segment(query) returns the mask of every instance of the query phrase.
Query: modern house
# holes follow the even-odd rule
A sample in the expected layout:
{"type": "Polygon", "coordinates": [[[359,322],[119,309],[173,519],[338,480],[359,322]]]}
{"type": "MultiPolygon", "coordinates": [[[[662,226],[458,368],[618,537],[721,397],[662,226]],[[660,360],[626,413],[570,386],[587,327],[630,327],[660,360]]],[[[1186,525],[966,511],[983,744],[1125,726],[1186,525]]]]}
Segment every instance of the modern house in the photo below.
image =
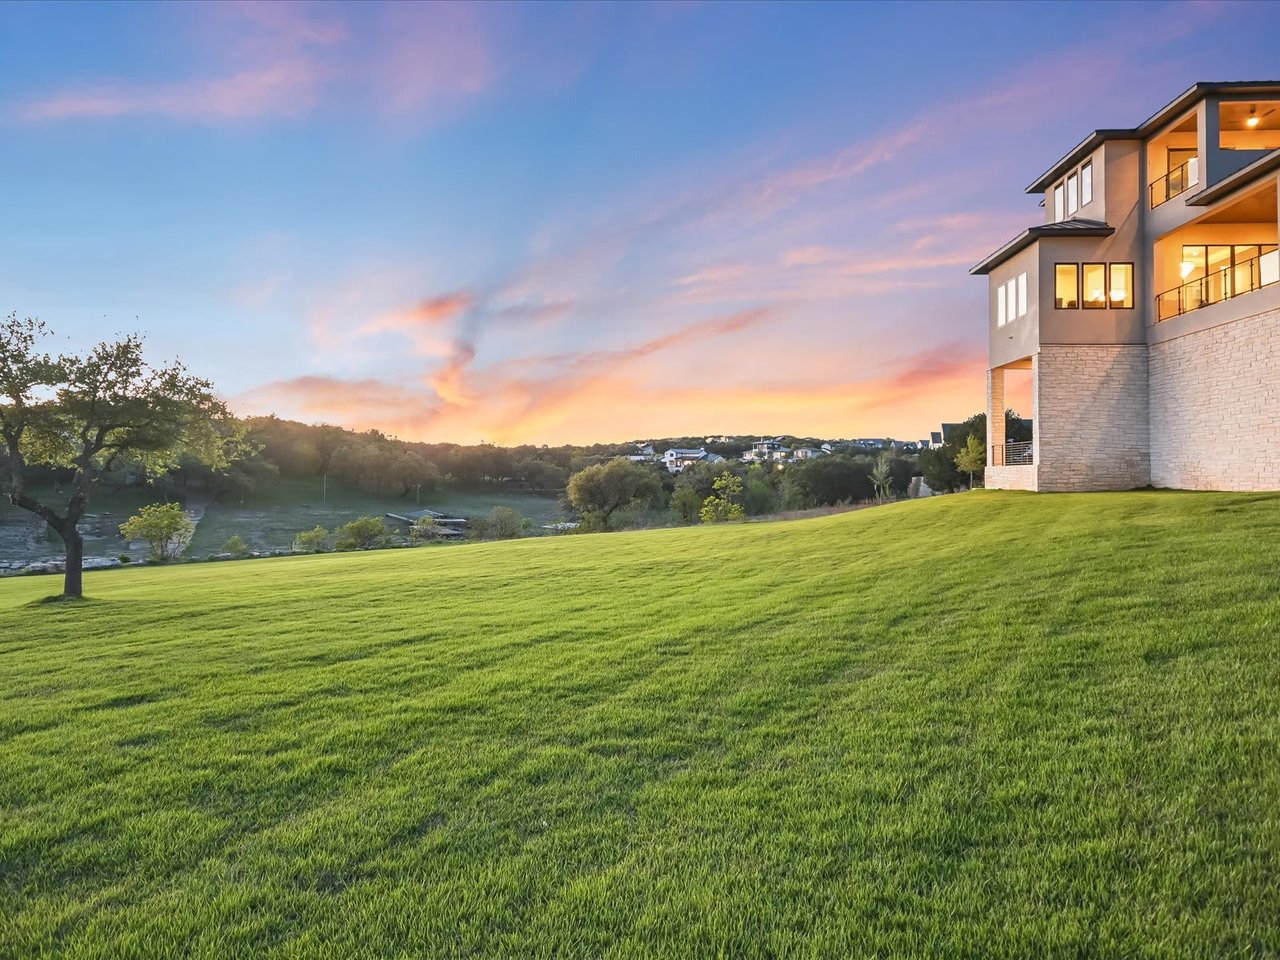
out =
{"type": "Polygon", "coordinates": [[[685,468],[693,464],[702,462],[713,463],[723,462],[725,458],[717,454],[708,451],[704,448],[695,449],[689,448],[671,448],[664,452],[662,461],[670,473],[675,474],[682,472],[685,468]]]}
{"type": "Polygon", "coordinates": [[[1143,486],[1227,490],[1280,490],[1280,81],[1198,83],[1135,128],[1095,130],[1026,189],[1043,197],[1046,221],[1025,230],[971,269],[989,281],[988,487],[1047,491],[1124,489],[1143,486]],[[1005,441],[1006,377],[1030,376],[1035,439],[1022,445],[1005,441]]]}
{"type": "Polygon", "coordinates": [[[774,438],[772,439],[761,439],[753,443],[751,451],[745,452],[742,458],[745,462],[757,461],[782,460],[787,458],[791,451],[781,439],[774,438]]]}

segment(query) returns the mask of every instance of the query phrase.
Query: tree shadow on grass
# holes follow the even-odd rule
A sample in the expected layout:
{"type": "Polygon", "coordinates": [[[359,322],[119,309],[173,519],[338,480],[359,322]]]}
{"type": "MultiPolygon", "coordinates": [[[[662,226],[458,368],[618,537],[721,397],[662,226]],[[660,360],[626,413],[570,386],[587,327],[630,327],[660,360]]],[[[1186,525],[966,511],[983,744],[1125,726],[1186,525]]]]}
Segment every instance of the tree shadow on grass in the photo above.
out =
{"type": "Polygon", "coordinates": [[[27,608],[32,608],[48,606],[59,608],[75,608],[93,605],[99,605],[106,602],[98,598],[90,597],[71,597],[59,594],[36,599],[23,605],[27,608]]]}

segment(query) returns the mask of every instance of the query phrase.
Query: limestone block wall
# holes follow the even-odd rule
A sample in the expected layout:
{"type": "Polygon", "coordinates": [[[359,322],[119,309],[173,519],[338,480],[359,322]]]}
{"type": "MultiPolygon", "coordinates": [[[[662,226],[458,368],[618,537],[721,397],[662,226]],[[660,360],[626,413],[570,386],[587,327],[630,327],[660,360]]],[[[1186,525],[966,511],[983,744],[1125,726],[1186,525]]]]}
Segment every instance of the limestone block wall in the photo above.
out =
{"type": "Polygon", "coordinates": [[[1151,482],[1157,486],[1183,489],[1260,491],[1280,489],[1280,309],[1271,311],[1150,346],[1151,482]]]}
{"type": "Polygon", "coordinates": [[[1092,345],[1045,345],[1038,354],[1036,423],[1038,490],[1045,491],[1121,490],[1144,486],[1151,482],[1148,383],[1148,347],[1144,344],[1092,345]]]}
{"type": "Polygon", "coordinates": [[[1010,466],[987,466],[984,475],[984,485],[989,489],[1034,491],[1038,489],[1037,465],[1021,464],[1010,466]]]}

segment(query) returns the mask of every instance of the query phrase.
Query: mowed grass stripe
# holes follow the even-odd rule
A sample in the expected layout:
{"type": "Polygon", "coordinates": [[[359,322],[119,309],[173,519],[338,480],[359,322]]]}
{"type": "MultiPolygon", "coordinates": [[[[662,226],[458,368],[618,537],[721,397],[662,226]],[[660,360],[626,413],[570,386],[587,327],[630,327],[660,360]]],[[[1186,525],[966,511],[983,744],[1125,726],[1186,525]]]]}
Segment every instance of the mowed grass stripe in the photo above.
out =
{"type": "Polygon", "coordinates": [[[812,520],[89,574],[87,604],[27,606],[57,585],[35,578],[0,582],[0,954],[18,956],[507,956],[511,957],[1254,956],[1280,954],[1280,578],[1280,496],[1139,493],[1108,495],[971,494],[812,520]]]}

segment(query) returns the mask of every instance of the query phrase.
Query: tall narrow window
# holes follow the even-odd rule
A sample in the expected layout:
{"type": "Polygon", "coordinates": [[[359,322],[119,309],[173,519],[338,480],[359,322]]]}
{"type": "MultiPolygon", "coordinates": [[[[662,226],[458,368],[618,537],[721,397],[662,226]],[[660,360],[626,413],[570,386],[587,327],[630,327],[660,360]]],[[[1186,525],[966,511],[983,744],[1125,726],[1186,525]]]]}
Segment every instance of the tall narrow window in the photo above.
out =
{"type": "Polygon", "coordinates": [[[1111,263],[1109,267],[1109,286],[1110,306],[1114,309],[1131,309],[1134,304],[1133,263],[1111,263]]]}
{"type": "Polygon", "coordinates": [[[1093,198],[1093,192],[1092,161],[1086,163],[1081,167],[1080,174],[1080,184],[1081,206],[1089,204],[1093,198]]]}
{"type": "Polygon", "coordinates": [[[1077,264],[1071,263],[1060,263],[1055,265],[1055,307],[1059,309],[1074,309],[1079,307],[1079,268],[1077,264]]]}
{"type": "Polygon", "coordinates": [[[1106,271],[1106,264],[1100,263],[1085,263],[1082,267],[1083,289],[1083,308],[1088,309],[1106,309],[1108,305],[1106,271]]]}
{"type": "Polygon", "coordinates": [[[1060,183],[1054,187],[1054,218],[1055,222],[1059,222],[1065,219],[1065,200],[1064,185],[1060,183]]]}
{"type": "Polygon", "coordinates": [[[1067,211],[1068,215],[1073,215],[1077,212],[1079,204],[1078,201],[1079,196],[1078,191],[1078,178],[1076,174],[1073,174],[1067,178],[1066,184],[1067,204],[1067,211]]]}
{"type": "Polygon", "coordinates": [[[1017,277],[1017,315],[1019,318],[1027,316],[1027,274],[1024,272],[1017,277]]]}
{"type": "Polygon", "coordinates": [[[996,290],[997,310],[997,326],[1004,326],[1007,322],[1007,305],[1005,291],[1005,285],[1001,284],[996,290]]]}
{"type": "Polygon", "coordinates": [[[1009,320],[1011,321],[1017,318],[1016,303],[1016,281],[1012,279],[1006,285],[1007,312],[1009,320]]]}

